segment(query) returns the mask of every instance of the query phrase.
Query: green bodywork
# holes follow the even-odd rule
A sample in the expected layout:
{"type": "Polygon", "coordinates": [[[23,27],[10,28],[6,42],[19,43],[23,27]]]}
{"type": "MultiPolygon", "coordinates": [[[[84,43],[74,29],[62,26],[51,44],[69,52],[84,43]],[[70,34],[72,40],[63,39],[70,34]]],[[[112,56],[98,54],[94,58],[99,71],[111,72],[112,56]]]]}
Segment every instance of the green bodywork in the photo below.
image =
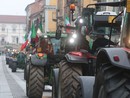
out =
{"type": "Polygon", "coordinates": [[[23,53],[19,53],[17,56],[17,60],[18,68],[22,68],[23,69],[26,63],[26,55],[23,53]]]}

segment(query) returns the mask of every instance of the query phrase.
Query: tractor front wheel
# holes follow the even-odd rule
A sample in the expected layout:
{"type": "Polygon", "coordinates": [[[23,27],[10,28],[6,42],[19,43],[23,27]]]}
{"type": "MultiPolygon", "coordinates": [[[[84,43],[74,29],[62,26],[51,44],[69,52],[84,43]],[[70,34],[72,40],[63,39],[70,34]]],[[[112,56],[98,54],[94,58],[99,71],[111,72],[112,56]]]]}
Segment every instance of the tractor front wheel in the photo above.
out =
{"type": "Polygon", "coordinates": [[[94,90],[93,98],[116,98],[114,97],[119,98],[130,98],[130,71],[122,68],[119,68],[110,64],[103,64],[99,70],[98,71],[97,75],[95,79],[94,90]]]}
{"type": "Polygon", "coordinates": [[[44,87],[44,67],[39,67],[31,65],[30,66],[29,73],[28,77],[29,75],[28,79],[27,90],[28,90],[27,93],[29,94],[27,94],[29,98],[42,98],[42,95],[44,87]]]}
{"type": "Polygon", "coordinates": [[[70,63],[65,60],[64,60],[60,62],[59,75],[59,87],[58,85],[59,89],[58,88],[59,92],[58,96],[61,98],[74,98],[76,94],[76,90],[79,83],[78,76],[81,76],[82,74],[82,67],[78,64],[76,64],[70,63]]]}

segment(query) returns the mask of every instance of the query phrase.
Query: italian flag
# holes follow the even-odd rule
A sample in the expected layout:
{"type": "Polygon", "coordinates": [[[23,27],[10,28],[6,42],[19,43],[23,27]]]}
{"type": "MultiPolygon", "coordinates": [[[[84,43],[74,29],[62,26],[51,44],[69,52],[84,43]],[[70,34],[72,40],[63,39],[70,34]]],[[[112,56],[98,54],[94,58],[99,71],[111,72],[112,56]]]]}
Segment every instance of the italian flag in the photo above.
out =
{"type": "MultiPolygon", "coordinates": [[[[70,26],[69,17],[67,15],[65,18],[65,24],[66,26],[70,26]]],[[[69,33],[70,29],[66,29],[66,32],[69,33]]]]}
{"type": "Polygon", "coordinates": [[[70,26],[69,17],[67,15],[65,18],[65,25],[70,26]]]}
{"type": "Polygon", "coordinates": [[[42,21],[41,19],[38,25],[37,34],[38,37],[42,35],[43,30],[42,25],[42,21]]]}
{"type": "Polygon", "coordinates": [[[32,23],[31,31],[32,33],[31,34],[31,38],[36,38],[36,29],[34,25],[34,23],[32,23]]]}
{"type": "Polygon", "coordinates": [[[32,25],[30,32],[27,34],[29,35],[25,34],[25,38],[24,36],[25,40],[25,41],[21,46],[20,50],[23,51],[26,47],[29,42],[31,42],[32,37],[33,38],[36,38],[36,32],[35,27],[33,22],[32,25]]]}

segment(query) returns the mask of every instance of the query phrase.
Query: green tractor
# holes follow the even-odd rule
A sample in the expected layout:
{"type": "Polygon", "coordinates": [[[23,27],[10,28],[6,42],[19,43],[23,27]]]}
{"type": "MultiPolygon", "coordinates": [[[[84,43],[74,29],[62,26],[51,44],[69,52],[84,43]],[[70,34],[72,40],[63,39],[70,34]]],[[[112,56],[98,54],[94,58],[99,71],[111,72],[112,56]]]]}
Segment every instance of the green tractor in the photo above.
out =
{"type": "Polygon", "coordinates": [[[28,58],[28,62],[25,69],[26,69],[25,73],[26,79],[26,93],[29,98],[42,98],[43,91],[46,90],[45,87],[45,85],[52,85],[52,70],[55,66],[59,66],[57,65],[59,62],[64,56],[64,50],[60,48],[64,46],[64,40],[67,35],[66,34],[62,34],[60,39],[55,39],[55,34],[51,34],[47,33],[47,35],[41,36],[40,35],[39,41],[34,45],[36,46],[32,47],[32,51],[33,51],[28,58]]]}
{"type": "Polygon", "coordinates": [[[11,54],[9,61],[9,67],[11,68],[12,72],[16,72],[17,70],[17,68],[24,69],[24,68],[26,64],[26,55],[22,52],[16,53],[18,52],[12,51],[11,54]]]}

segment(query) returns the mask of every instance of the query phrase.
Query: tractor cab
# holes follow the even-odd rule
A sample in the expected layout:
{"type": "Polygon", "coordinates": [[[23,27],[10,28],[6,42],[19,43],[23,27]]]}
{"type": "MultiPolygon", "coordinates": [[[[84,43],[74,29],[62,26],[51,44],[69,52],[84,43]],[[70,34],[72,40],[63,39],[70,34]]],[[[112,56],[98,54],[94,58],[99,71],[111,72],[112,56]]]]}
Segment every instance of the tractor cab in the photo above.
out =
{"type": "MultiPolygon", "coordinates": [[[[120,16],[116,18],[117,14],[116,12],[110,11],[98,11],[97,13],[95,8],[85,7],[87,8],[83,8],[82,15],[83,16],[80,16],[74,21],[76,29],[76,32],[78,36],[78,38],[81,37],[81,39],[86,39],[84,40],[79,40],[79,39],[77,40],[81,42],[78,42],[79,47],[81,48],[78,49],[85,49],[91,52],[93,46],[93,42],[97,39],[97,37],[101,35],[103,36],[110,41],[111,41],[117,44],[119,42],[120,30],[121,23],[122,19],[122,16],[120,16]],[[84,47],[89,47],[89,48],[80,47],[86,45],[88,44],[90,46],[86,46],[84,47]],[[112,24],[112,20],[114,19],[115,17],[115,19],[112,24]]],[[[78,43],[75,41],[74,41],[74,42],[78,43]]],[[[110,43],[106,44],[109,45],[109,44],[110,43]]],[[[104,45],[103,47],[105,47],[104,45]]]]}
{"type": "Polygon", "coordinates": [[[116,12],[108,11],[99,11],[99,13],[98,11],[94,17],[93,32],[92,33],[93,35],[97,35],[100,34],[100,32],[97,32],[101,30],[104,32],[101,32],[101,34],[105,35],[109,37],[110,37],[110,32],[111,33],[111,36],[114,37],[116,35],[118,35],[116,39],[116,37],[111,39],[113,40],[111,41],[117,41],[119,37],[120,33],[120,28],[121,24],[122,16],[120,16],[114,20],[114,23],[112,23],[112,19],[114,19],[117,15],[117,13],[116,12]],[[112,32],[109,31],[111,31],[111,27],[112,28],[112,32]]]}
{"type": "MultiPolygon", "coordinates": [[[[79,28],[80,26],[81,34],[84,36],[86,36],[86,40],[89,42],[90,52],[94,53],[92,52],[93,50],[93,44],[94,46],[93,42],[98,38],[102,36],[103,37],[109,41],[103,41],[107,43],[103,43],[103,45],[99,45],[99,47],[101,48],[107,46],[111,46],[109,45],[111,41],[116,44],[119,42],[120,32],[120,28],[122,19],[122,15],[118,17],[116,17],[117,15],[117,13],[112,11],[100,11],[96,12],[96,9],[87,7],[88,8],[84,8],[82,13],[82,17],[79,18],[77,22],[76,20],[76,24],[79,28]],[[82,18],[83,22],[81,24],[81,20],[82,18]],[[112,23],[113,18],[114,20],[112,23]]],[[[102,42],[98,43],[100,44],[102,42]]]]}
{"type": "Polygon", "coordinates": [[[117,45],[119,41],[120,31],[121,22],[122,16],[117,17],[114,21],[114,23],[112,23],[112,20],[118,15],[114,12],[110,11],[100,11],[96,13],[94,17],[93,30],[90,35],[93,39],[92,52],[93,53],[97,52],[100,48],[108,47],[117,45]]]}

